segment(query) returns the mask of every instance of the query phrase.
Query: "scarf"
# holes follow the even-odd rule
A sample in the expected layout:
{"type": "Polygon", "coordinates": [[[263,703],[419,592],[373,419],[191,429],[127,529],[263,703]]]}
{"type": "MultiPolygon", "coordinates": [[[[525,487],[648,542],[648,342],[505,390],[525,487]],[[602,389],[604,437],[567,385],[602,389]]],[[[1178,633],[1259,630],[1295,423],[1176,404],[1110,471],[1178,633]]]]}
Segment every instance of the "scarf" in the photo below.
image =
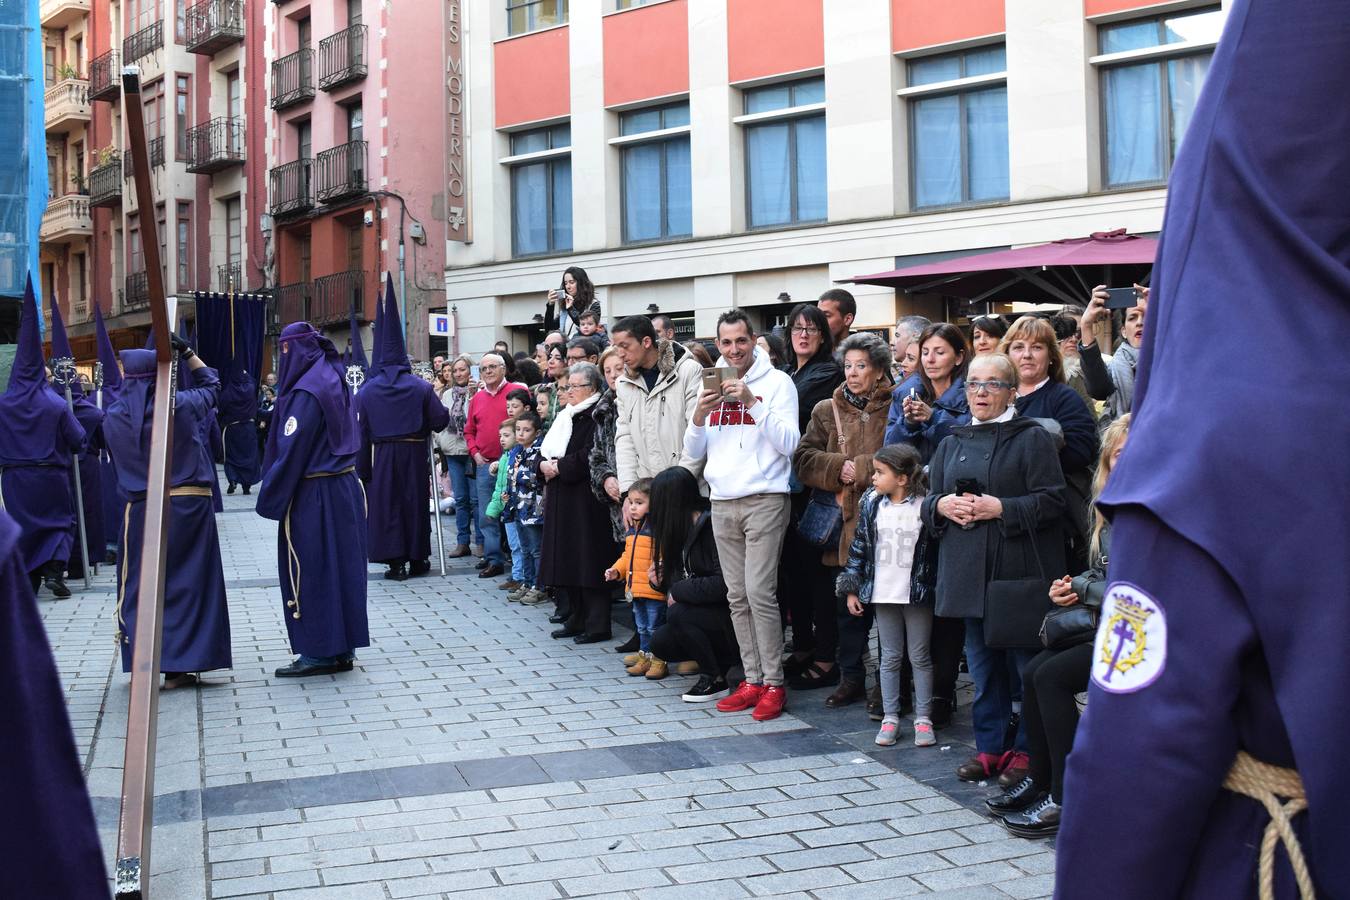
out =
{"type": "Polygon", "coordinates": [[[582,401],[565,407],[557,413],[547,433],[545,434],[541,448],[542,457],[546,459],[559,459],[565,454],[572,435],[574,417],[579,414],[588,410],[598,402],[601,395],[596,393],[582,401]]]}
{"type": "Polygon", "coordinates": [[[469,398],[468,387],[455,385],[449,389],[452,395],[452,399],[449,411],[449,422],[447,426],[449,433],[459,436],[463,436],[467,420],[467,407],[469,398]]]}
{"type": "Polygon", "coordinates": [[[862,396],[853,394],[846,386],[843,386],[843,394],[844,398],[851,406],[860,411],[864,411],[870,400],[870,396],[862,396]]]}

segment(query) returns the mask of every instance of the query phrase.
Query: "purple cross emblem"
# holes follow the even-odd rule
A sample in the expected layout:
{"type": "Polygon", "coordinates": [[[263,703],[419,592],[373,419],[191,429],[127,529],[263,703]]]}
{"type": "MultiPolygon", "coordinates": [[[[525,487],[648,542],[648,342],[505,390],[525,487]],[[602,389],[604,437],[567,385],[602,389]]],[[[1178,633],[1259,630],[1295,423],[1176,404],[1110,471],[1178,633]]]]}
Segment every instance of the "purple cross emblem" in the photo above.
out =
{"type": "Polygon", "coordinates": [[[1119,639],[1111,659],[1110,665],[1103,679],[1104,682],[1109,682],[1116,669],[1117,664],[1127,641],[1134,639],[1135,631],[1126,619],[1120,618],[1111,633],[1119,639]]]}

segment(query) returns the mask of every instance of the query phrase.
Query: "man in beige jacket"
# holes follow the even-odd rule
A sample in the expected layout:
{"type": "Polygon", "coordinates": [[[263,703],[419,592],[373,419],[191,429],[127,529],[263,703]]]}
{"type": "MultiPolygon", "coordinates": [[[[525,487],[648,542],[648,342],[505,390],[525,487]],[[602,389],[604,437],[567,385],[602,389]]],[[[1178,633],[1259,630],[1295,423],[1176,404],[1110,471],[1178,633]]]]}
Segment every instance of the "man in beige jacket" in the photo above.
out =
{"type": "Polygon", "coordinates": [[[616,383],[617,414],[616,437],[617,479],[620,492],[625,492],[636,479],[652,477],[672,465],[683,464],[697,475],[701,473],[703,462],[690,460],[683,454],[684,435],[696,407],[700,390],[702,367],[683,346],[676,342],[659,339],[650,320],[643,315],[620,319],[611,329],[611,340],[626,368],[616,383]]]}

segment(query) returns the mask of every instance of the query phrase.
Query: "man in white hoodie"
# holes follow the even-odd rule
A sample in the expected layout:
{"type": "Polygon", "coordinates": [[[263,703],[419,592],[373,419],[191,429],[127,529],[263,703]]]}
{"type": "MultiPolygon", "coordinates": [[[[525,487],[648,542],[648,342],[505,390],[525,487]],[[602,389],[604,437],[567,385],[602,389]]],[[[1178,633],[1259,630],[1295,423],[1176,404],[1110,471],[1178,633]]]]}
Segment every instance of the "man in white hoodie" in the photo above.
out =
{"type": "Polygon", "coordinates": [[[737,691],[717,703],[719,711],[732,712],[753,708],[753,718],[762,721],[778,717],[786,702],[782,673],[783,633],[777,599],[777,571],[789,513],[789,479],[792,457],[800,439],[796,388],[789,375],[773,367],[767,355],[756,347],[754,329],[744,311],[733,309],[718,317],[717,340],[721,357],[717,366],[733,368],[733,378],[722,382],[720,392],[702,390],[684,441],[685,456],[691,460],[707,459],[703,473],[710,488],[713,529],[728,594],[728,601],[745,675],[737,691]]]}

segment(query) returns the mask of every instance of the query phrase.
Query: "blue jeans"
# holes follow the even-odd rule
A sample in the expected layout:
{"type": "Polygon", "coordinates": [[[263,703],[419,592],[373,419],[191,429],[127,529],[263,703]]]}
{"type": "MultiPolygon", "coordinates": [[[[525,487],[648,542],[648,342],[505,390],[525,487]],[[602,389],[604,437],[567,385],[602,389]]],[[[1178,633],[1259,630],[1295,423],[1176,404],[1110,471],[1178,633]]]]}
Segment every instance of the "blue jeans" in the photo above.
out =
{"type": "MultiPolygon", "coordinates": [[[[987,647],[984,641],[982,618],[967,618],[966,623],[965,650],[969,670],[975,685],[975,697],[971,707],[977,752],[999,755],[1010,749],[1005,745],[1007,728],[1012,712],[1013,697],[1022,695],[1020,673],[1036,653],[1030,650],[998,650],[987,647]]],[[[1019,724],[1012,749],[1025,752],[1027,745],[1024,727],[1019,724]]]]}
{"type": "Polygon", "coordinates": [[[469,546],[471,542],[471,525],[477,504],[475,492],[470,489],[468,471],[471,461],[468,456],[446,456],[445,460],[456,507],[457,545],[469,546]]]}
{"type": "Polygon", "coordinates": [[[643,598],[634,598],[632,602],[632,610],[640,643],[640,650],[645,653],[650,651],[652,634],[665,623],[667,605],[664,600],[655,600],[643,598]]]}
{"type": "Polygon", "coordinates": [[[489,471],[490,465],[479,465],[476,470],[475,481],[477,500],[476,516],[479,530],[482,535],[484,551],[483,558],[491,565],[502,566],[504,562],[500,524],[497,520],[488,518],[485,514],[495,492],[496,476],[489,471]]]}
{"type": "Polygon", "coordinates": [[[506,536],[508,545],[512,554],[512,562],[510,575],[512,580],[522,582],[524,570],[518,526],[514,520],[502,523],[506,536]]]}
{"type": "Polygon", "coordinates": [[[521,577],[517,579],[523,583],[538,588],[538,572],[539,556],[542,543],[542,524],[530,524],[516,523],[516,527],[520,550],[519,556],[521,567],[521,577]]]}

